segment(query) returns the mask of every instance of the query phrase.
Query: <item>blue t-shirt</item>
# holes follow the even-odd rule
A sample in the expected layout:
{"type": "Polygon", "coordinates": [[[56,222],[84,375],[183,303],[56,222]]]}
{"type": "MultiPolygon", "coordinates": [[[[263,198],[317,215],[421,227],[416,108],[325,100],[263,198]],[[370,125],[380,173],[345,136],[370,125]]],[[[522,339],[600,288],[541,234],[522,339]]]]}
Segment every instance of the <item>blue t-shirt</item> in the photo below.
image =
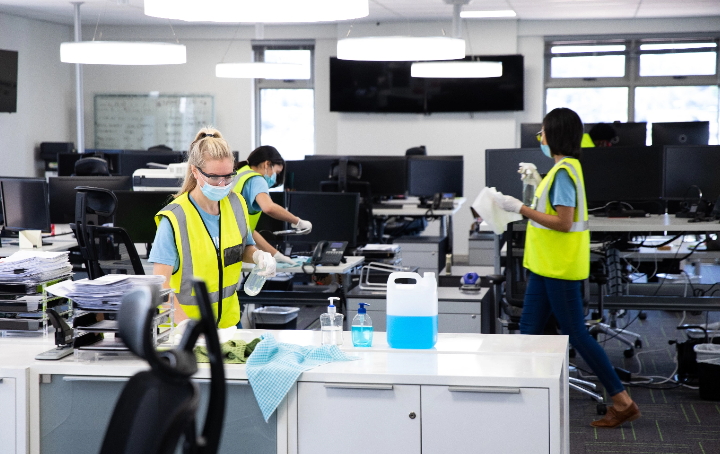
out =
{"type": "MultiPolygon", "coordinates": [[[[160,221],[148,260],[151,263],[156,263],[173,266],[173,273],[179,268],[179,256],[175,242],[172,225],[165,216],[160,221]]],[[[188,195],[189,199],[197,209],[209,232],[217,249],[219,242],[219,233],[220,229],[219,225],[220,215],[212,215],[207,213],[198,206],[190,195],[188,195]]],[[[251,232],[247,234],[246,245],[255,245],[251,232]]]]}
{"type": "Polygon", "coordinates": [[[576,199],[577,193],[576,188],[574,183],[566,169],[559,169],[556,174],[549,192],[550,202],[554,208],[559,205],[563,206],[574,207],[578,206],[576,199]]]}
{"type": "Polygon", "coordinates": [[[241,194],[246,201],[250,212],[255,213],[262,211],[261,207],[257,204],[256,199],[257,195],[261,193],[267,193],[269,196],[269,185],[262,176],[255,176],[247,180],[241,192],[241,194]]]}

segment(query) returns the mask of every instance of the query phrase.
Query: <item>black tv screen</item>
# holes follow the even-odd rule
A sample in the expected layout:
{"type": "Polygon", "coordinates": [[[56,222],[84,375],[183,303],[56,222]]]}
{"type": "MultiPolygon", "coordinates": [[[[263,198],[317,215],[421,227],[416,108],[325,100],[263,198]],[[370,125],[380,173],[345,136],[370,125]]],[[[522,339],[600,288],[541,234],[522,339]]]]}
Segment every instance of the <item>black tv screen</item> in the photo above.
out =
{"type": "Polygon", "coordinates": [[[484,56],[466,57],[465,61],[499,61],[503,63],[503,76],[496,78],[414,78],[410,75],[412,62],[372,62],[341,60],[331,56],[330,62],[330,110],[338,112],[416,113],[452,112],[514,111],[523,110],[524,80],[522,55],[507,55],[505,56],[484,56]]]}
{"type": "Polygon", "coordinates": [[[13,113],[17,111],[17,90],[18,68],[18,51],[0,50],[0,112],[8,112],[13,113]]]}

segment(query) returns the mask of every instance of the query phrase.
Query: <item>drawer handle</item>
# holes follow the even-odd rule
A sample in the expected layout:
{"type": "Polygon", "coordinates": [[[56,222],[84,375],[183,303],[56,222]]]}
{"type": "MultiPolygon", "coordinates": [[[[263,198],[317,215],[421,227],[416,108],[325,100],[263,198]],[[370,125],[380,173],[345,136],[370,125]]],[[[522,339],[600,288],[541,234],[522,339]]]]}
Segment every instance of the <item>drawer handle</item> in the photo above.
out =
{"type": "Polygon", "coordinates": [[[521,391],[520,388],[491,387],[480,387],[458,386],[449,386],[448,389],[451,392],[457,392],[480,393],[488,393],[511,394],[520,394],[521,391]]]}
{"type": "Polygon", "coordinates": [[[120,377],[98,376],[63,376],[63,381],[70,382],[125,382],[129,381],[129,377],[120,377]]]}
{"type": "MultiPolygon", "coordinates": [[[[226,381],[225,381],[227,385],[234,385],[238,386],[249,385],[249,381],[248,380],[236,379],[226,379],[226,381]]],[[[211,383],[211,379],[207,378],[195,378],[192,380],[196,383],[211,383]]]]}
{"type": "Polygon", "coordinates": [[[353,384],[327,383],[323,385],[325,388],[334,389],[353,389],[376,390],[393,390],[393,385],[364,384],[353,384]]]}

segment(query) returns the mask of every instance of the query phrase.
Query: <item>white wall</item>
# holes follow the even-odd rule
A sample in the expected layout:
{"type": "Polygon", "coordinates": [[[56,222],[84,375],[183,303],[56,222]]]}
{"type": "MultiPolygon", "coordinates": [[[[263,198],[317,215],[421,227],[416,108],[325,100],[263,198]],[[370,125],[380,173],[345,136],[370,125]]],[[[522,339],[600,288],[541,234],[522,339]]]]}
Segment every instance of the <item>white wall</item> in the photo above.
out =
{"type": "Polygon", "coordinates": [[[71,28],[65,26],[0,14],[0,49],[18,51],[18,96],[16,113],[0,113],[0,176],[31,176],[42,175],[42,164],[34,162],[35,150],[42,141],[66,142],[74,140],[74,70],[73,65],[61,63],[59,54],[60,42],[72,40],[71,28]]]}

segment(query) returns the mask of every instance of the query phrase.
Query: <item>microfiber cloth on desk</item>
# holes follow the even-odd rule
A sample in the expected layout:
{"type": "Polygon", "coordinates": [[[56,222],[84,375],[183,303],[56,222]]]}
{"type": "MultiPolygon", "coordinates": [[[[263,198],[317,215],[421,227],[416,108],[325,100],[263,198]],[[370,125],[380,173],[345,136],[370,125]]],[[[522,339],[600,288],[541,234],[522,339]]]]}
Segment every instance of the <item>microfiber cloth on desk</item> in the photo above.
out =
{"type": "Polygon", "coordinates": [[[276,268],[278,270],[300,266],[306,262],[306,261],[307,260],[303,259],[296,258],[291,260],[296,263],[292,264],[291,264],[283,262],[278,262],[276,268]]]}
{"type": "Polygon", "coordinates": [[[266,423],[296,381],[303,372],[326,363],[337,361],[347,361],[359,359],[358,357],[345,354],[336,345],[318,347],[279,343],[270,333],[266,333],[261,336],[262,340],[256,347],[246,364],[246,371],[249,381],[266,423]]]}
{"type": "MultiPolygon", "coordinates": [[[[221,350],[223,357],[223,362],[227,364],[245,364],[248,358],[254,350],[256,346],[262,339],[257,338],[247,343],[241,340],[231,340],[221,344],[221,350]]],[[[194,351],[198,363],[208,363],[209,361],[207,349],[205,346],[195,346],[194,351]]]]}

